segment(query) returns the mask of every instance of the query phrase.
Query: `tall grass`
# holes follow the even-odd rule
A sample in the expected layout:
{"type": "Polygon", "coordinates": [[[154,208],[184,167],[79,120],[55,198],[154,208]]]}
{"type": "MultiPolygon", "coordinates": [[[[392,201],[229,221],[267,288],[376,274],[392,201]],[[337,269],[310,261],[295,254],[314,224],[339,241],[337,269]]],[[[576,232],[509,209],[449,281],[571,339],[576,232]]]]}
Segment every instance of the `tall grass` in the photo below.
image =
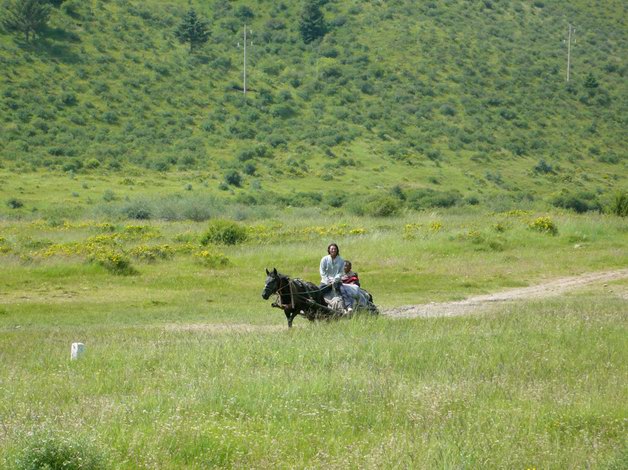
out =
{"type": "Polygon", "coordinates": [[[538,282],[544,278],[626,266],[624,218],[550,215],[558,230],[556,237],[528,229],[529,221],[539,214],[521,213],[468,216],[431,212],[398,219],[349,218],[344,221],[299,218],[242,222],[249,235],[240,244],[220,248],[230,263],[212,269],[194,257],[207,223],[146,221],[3,222],[0,226],[7,252],[0,253],[0,460],[9,468],[40,455],[35,449],[50,449],[45,455],[77,456],[67,449],[87,441],[91,447],[88,456],[111,468],[304,467],[314,468],[449,467],[555,468],[623,466],[625,462],[626,374],[626,280],[556,299],[497,307],[472,317],[397,321],[382,317],[314,324],[299,319],[289,332],[282,314],[260,298],[265,267],[276,267],[290,275],[316,281],[318,262],[330,240],[339,243],[343,257],[351,259],[380,308],[462,298],[468,295],[538,282]],[[93,239],[110,240],[120,250],[169,245],[174,255],[161,259],[131,258],[136,276],[118,277],[80,254],[93,239]],[[70,343],[84,341],[88,352],[80,361],[69,361],[70,343]],[[66,247],[50,257],[37,254],[54,246],[66,247]]]}
{"type": "Polygon", "coordinates": [[[603,466],[622,459],[625,418],[626,331],[625,302],[593,293],[561,301],[530,302],[476,317],[414,321],[358,318],[352,321],[305,326],[289,331],[247,333],[114,327],[31,330],[26,334],[3,332],[4,380],[12,380],[3,390],[4,455],[9,457],[19,450],[32,428],[88,434],[111,456],[111,468],[166,467],[199,468],[213,465],[233,467],[378,467],[403,466],[553,468],[603,466]],[[87,356],[79,362],[68,362],[68,344],[79,335],[88,346],[87,356]]]}

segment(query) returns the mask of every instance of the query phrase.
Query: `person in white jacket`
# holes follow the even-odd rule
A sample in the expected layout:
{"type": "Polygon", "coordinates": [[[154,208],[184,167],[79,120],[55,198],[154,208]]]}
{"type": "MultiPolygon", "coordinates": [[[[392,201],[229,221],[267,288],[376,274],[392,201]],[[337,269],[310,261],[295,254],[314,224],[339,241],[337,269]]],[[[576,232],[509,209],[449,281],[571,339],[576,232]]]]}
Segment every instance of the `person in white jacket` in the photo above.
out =
{"type": "Polygon", "coordinates": [[[321,259],[320,266],[321,285],[327,285],[341,282],[341,278],[344,273],[344,261],[340,256],[340,251],[338,245],[335,243],[331,243],[327,249],[328,254],[321,259]]]}

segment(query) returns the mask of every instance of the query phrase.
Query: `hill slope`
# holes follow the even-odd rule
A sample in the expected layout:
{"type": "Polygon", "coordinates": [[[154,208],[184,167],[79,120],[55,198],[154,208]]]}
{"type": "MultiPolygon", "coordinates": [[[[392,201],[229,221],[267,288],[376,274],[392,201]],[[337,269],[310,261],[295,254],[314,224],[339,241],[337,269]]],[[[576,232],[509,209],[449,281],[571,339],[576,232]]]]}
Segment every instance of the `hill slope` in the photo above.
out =
{"type": "Polygon", "coordinates": [[[193,55],[173,35],[189,7],[187,1],[66,1],[52,13],[48,31],[31,44],[5,32],[0,37],[0,90],[0,160],[8,173],[44,168],[75,172],[127,172],[136,167],[158,172],[187,171],[218,182],[206,185],[206,191],[260,203],[270,194],[293,198],[295,202],[344,204],[350,192],[390,191],[393,205],[404,203],[413,208],[464,203],[491,203],[497,196],[515,201],[545,200],[568,207],[570,198],[594,209],[614,191],[626,189],[626,63],[626,12],[622,1],[574,2],[447,1],[321,2],[328,29],[323,39],[305,45],[299,33],[300,3],[252,1],[193,2],[194,9],[210,23],[211,39],[193,55]],[[250,27],[247,63],[248,94],[242,94],[242,33],[245,22],[250,27]],[[567,23],[577,25],[572,41],[571,80],[565,83],[567,23]]]}

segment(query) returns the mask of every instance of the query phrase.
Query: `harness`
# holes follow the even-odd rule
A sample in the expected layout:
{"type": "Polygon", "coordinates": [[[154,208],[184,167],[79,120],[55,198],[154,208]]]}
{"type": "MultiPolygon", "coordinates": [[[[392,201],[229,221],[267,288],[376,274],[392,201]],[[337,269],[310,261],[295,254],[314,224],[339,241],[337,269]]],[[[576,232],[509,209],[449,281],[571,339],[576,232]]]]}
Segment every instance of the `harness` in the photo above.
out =
{"type": "Polygon", "coordinates": [[[281,281],[287,278],[280,278],[280,287],[276,290],[277,299],[275,303],[282,308],[290,308],[294,310],[296,306],[295,301],[295,296],[305,296],[308,303],[316,303],[312,295],[314,293],[321,292],[324,288],[320,288],[313,290],[308,290],[306,284],[300,279],[288,279],[288,283],[281,286],[281,281]],[[290,304],[284,304],[281,299],[282,291],[287,288],[289,289],[290,299],[290,304]],[[305,289],[300,291],[296,289],[305,289]]]}

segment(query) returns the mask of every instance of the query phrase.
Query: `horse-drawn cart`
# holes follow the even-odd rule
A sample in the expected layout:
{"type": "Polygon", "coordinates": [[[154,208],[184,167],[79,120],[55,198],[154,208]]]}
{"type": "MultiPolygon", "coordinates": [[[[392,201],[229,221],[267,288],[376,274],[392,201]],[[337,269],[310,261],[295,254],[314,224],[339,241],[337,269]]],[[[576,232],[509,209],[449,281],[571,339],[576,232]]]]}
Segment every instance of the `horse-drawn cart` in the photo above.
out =
{"type": "Polygon", "coordinates": [[[379,313],[377,308],[372,301],[372,296],[366,291],[355,285],[342,284],[324,286],[320,287],[312,283],[297,278],[293,279],[280,273],[275,268],[271,271],[266,270],[267,275],[262,295],[265,300],[269,299],[271,295],[277,295],[276,299],[271,305],[284,311],[290,328],[295,317],[301,315],[311,321],[348,317],[359,311],[364,311],[375,315],[379,313]]]}

